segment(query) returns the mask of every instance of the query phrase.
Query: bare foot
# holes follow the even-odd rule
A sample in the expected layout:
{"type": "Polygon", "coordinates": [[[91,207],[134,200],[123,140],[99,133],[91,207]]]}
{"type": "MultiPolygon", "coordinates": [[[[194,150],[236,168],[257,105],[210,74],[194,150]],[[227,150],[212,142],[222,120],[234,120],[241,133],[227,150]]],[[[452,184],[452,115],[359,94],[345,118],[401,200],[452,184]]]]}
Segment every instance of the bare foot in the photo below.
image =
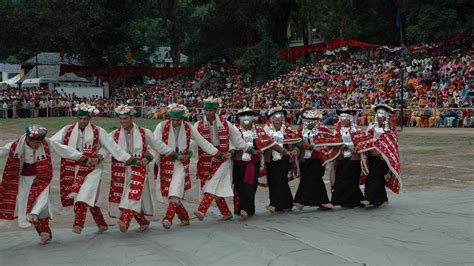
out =
{"type": "Polygon", "coordinates": [[[197,210],[193,212],[195,216],[200,220],[198,221],[203,221],[204,217],[204,213],[203,215],[199,210],[198,212],[197,210]]]}
{"type": "Polygon", "coordinates": [[[187,226],[190,225],[190,221],[188,220],[182,220],[179,225],[181,227],[187,226]]]}
{"type": "Polygon", "coordinates": [[[249,216],[247,212],[243,210],[241,210],[240,213],[241,218],[244,220],[248,219],[249,216]]]}
{"type": "Polygon", "coordinates": [[[118,224],[120,231],[124,233],[127,232],[128,229],[126,224],[120,220],[118,220],[117,224],[118,224]]]}
{"type": "Polygon", "coordinates": [[[49,233],[44,232],[40,234],[40,237],[41,239],[39,243],[40,245],[44,245],[48,244],[51,240],[51,237],[49,233]]]}
{"type": "Polygon", "coordinates": [[[294,203],[294,205],[298,210],[302,210],[304,207],[302,204],[298,203],[294,203]]]}
{"type": "Polygon", "coordinates": [[[134,231],[137,233],[141,233],[147,230],[149,226],[150,225],[140,225],[139,228],[138,228],[134,231]]]}
{"type": "Polygon", "coordinates": [[[233,217],[232,213],[231,215],[226,215],[220,218],[220,221],[225,221],[229,220],[233,218],[233,217]]]}
{"type": "Polygon", "coordinates": [[[359,202],[364,205],[366,206],[364,207],[368,207],[370,204],[370,202],[366,200],[363,200],[359,202]]]}
{"type": "Polygon", "coordinates": [[[292,211],[292,209],[290,208],[288,209],[283,209],[283,212],[287,213],[292,211]]]}
{"type": "Polygon", "coordinates": [[[276,208],[273,206],[267,206],[266,209],[271,213],[275,213],[276,212],[276,208]]]}
{"type": "Polygon", "coordinates": [[[102,234],[106,231],[108,230],[108,226],[99,226],[97,232],[95,233],[100,234],[102,234]]]}
{"type": "Polygon", "coordinates": [[[379,207],[379,208],[383,208],[387,206],[389,203],[390,202],[386,201],[382,203],[379,207]]]}
{"type": "Polygon", "coordinates": [[[324,203],[326,204],[321,204],[321,206],[327,209],[331,209],[332,210],[336,207],[331,203],[324,203]]]}
{"type": "Polygon", "coordinates": [[[72,231],[77,234],[81,234],[82,230],[82,227],[78,226],[73,226],[73,227],[72,231]]]}
{"type": "Polygon", "coordinates": [[[162,224],[165,229],[170,229],[172,224],[171,221],[165,219],[165,220],[162,221],[162,224]]]}

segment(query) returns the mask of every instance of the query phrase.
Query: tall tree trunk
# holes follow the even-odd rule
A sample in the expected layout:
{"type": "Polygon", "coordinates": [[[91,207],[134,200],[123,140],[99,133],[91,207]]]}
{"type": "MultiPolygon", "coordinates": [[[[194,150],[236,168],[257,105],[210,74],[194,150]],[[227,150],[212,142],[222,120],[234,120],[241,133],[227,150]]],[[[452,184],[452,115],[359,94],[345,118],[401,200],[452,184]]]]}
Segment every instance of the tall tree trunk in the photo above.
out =
{"type": "Polygon", "coordinates": [[[177,37],[172,37],[171,43],[171,55],[174,67],[179,67],[180,63],[180,53],[181,55],[180,46],[180,39],[178,33],[176,33],[177,37]]]}

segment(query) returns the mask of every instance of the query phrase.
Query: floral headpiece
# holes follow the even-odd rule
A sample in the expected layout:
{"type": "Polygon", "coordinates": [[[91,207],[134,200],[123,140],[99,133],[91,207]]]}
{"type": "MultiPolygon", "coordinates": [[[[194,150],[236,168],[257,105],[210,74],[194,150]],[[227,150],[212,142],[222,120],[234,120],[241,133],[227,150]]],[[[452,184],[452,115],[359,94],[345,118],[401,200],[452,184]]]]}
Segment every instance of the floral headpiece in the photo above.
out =
{"type": "Polygon", "coordinates": [[[73,110],[75,111],[77,116],[91,116],[92,114],[97,115],[101,112],[96,108],[96,107],[86,103],[81,103],[77,105],[76,105],[73,110]]]}
{"type": "Polygon", "coordinates": [[[135,111],[133,107],[132,106],[124,105],[122,104],[115,108],[114,110],[117,115],[127,115],[131,116],[135,115],[135,111]]]}
{"type": "Polygon", "coordinates": [[[26,136],[32,140],[37,141],[42,141],[45,139],[47,132],[48,134],[48,129],[40,125],[34,124],[25,128],[25,130],[26,136]]]}

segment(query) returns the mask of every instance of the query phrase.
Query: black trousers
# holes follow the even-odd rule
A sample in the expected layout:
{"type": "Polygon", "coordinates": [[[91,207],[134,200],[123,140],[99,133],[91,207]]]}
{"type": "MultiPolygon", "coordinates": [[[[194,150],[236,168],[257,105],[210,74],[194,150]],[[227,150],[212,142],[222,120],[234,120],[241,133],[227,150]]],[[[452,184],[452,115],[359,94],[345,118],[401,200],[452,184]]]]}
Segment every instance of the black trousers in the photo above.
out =
{"type": "Polygon", "coordinates": [[[288,209],[292,209],[293,205],[293,199],[291,191],[288,182],[288,174],[290,170],[290,164],[288,158],[284,158],[278,161],[273,161],[266,163],[268,184],[269,189],[270,205],[271,206],[275,207],[276,211],[282,211],[288,209]]]}
{"type": "Polygon", "coordinates": [[[325,168],[319,159],[315,158],[316,159],[306,159],[300,163],[300,181],[297,192],[295,196],[294,202],[299,203],[305,206],[319,206],[330,202],[327,193],[325,185],[323,179],[325,168]]]}
{"type": "Polygon", "coordinates": [[[365,187],[365,200],[369,201],[373,206],[378,206],[387,201],[388,201],[387,194],[385,187],[386,182],[385,175],[389,172],[389,168],[385,161],[377,157],[369,157],[369,174],[367,177],[365,187]]]}
{"type": "Polygon", "coordinates": [[[239,215],[241,210],[245,211],[250,215],[255,215],[255,196],[258,186],[258,180],[260,169],[260,163],[255,164],[251,162],[244,165],[234,164],[233,169],[234,197],[234,213],[239,215]],[[254,174],[255,178],[251,184],[244,182],[247,164],[253,164],[254,168],[254,174]]]}
{"type": "Polygon", "coordinates": [[[334,189],[331,201],[333,205],[339,205],[343,207],[351,208],[361,206],[360,200],[361,202],[364,198],[359,186],[359,182],[361,171],[360,161],[356,160],[352,160],[349,158],[344,158],[346,159],[338,160],[337,163],[335,180],[334,189]]]}

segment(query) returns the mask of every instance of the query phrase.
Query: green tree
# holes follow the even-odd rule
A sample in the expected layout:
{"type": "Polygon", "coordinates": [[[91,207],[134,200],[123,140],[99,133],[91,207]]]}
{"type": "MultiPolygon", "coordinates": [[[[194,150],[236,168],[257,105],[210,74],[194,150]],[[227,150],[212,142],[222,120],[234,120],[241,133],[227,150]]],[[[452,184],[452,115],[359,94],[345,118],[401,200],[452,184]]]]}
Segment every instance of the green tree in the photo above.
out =
{"type": "Polygon", "coordinates": [[[277,45],[266,35],[260,42],[253,46],[248,48],[242,56],[236,63],[239,66],[247,72],[251,74],[254,80],[263,80],[273,78],[275,77],[287,69],[287,64],[286,63],[279,54],[277,45]]]}
{"type": "Polygon", "coordinates": [[[403,10],[406,17],[406,34],[408,39],[411,43],[428,42],[433,42],[442,40],[456,33],[462,32],[466,29],[474,26],[474,5],[473,1],[441,0],[423,0],[417,1],[411,0],[405,2],[403,10]]]}

